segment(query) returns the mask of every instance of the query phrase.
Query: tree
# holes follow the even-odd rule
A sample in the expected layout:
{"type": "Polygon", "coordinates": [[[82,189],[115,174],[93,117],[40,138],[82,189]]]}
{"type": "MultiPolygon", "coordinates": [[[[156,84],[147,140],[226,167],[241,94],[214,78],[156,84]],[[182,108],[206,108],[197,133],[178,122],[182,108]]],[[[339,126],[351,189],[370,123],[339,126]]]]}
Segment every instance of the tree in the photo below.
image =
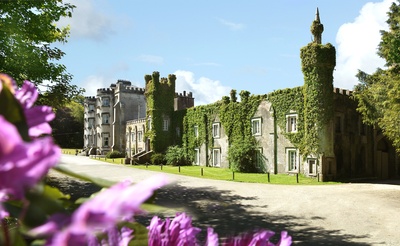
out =
{"type": "Polygon", "coordinates": [[[378,55],[386,60],[387,70],[379,68],[376,72],[371,75],[361,71],[357,74],[360,84],[356,85],[354,92],[354,96],[358,102],[358,110],[363,116],[363,122],[381,128],[384,135],[393,142],[393,144],[397,151],[400,152],[400,88],[400,53],[398,52],[400,48],[400,1],[397,4],[392,2],[388,16],[389,31],[381,31],[382,38],[378,48],[378,55]]]}
{"type": "Polygon", "coordinates": [[[78,98],[66,104],[64,107],[57,109],[56,113],[56,117],[50,124],[53,129],[53,135],[55,142],[59,145],[64,148],[82,148],[84,144],[83,140],[84,118],[84,109],[83,105],[79,103],[79,98],[78,98]]]}
{"type": "Polygon", "coordinates": [[[47,90],[41,94],[40,103],[49,105],[57,108],[61,106],[71,98],[83,91],[76,86],[69,84],[72,78],[71,74],[67,73],[65,66],[57,62],[66,54],[58,48],[54,47],[53,43],[65,43],[69,34],[69,27],[59,27],[55,24],[62,17],[71,17],[74,6],[68,3],[64,3],[60,0],[37,0],[33,1],[19,0],[2,0],[0,3],[0,72],[8,74],[15,79],[17,83],[21,83],[25,80],[29,80],[37,86],[46,82],[47,86],[47,90]]]}

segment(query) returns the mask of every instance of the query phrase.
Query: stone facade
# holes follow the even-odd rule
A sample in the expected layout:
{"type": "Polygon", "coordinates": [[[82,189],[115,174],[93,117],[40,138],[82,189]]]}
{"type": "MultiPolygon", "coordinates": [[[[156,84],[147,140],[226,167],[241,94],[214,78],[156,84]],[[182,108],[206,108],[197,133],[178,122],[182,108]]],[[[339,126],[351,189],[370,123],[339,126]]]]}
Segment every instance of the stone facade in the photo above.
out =
{"type": "Polygon", "coordinates": [[[131,85],[130,81],[118,80],[116,84],[111,84],[109,88],[101,88],[97,90],[97,96],[85,97],[84,108],[84,148],[91,154],[105,154],[113,150],[125,151],[125,130],[127,121],[144,117],[146,105],[144,93],[144,89],[131,85]]]}
{"type": "MultiPolygon", "coordinates": [[[[273,173],[302,174],[309,177],[317,177],[323,181],[352,178],[392,178],[400,176],[400,158],[391,144],[382,134],[381,130],[363,124],[361,115],[356,111],[357,105],[349,91],[333,87],[333,69],[335,65],[335,57],[319,53],[321,48],[334,54],[334,47],[330,45],[321,45],[323,27],[318,12],[312,26],[314,41],[301,51],[319,58],[312,63],[302,64],[305,80],[304,86],[292,89],[300,90],[301,100],[305,104],[301,113],[289,108],[286,112],[276,112],[272,101],[267,100],[268,96],[264,96],[250,121],[252,137],[255,139],[258,155],[262,156],[266,171],[273,173]],[[296,136],[313,136],[312,142],[316,144],[317,153],[303,154],[295,143],[290,141],[289,137],[300,133],[305,135],[296,136]],[[277,114],[284,114],[286,121],[279,126],[277,120],[277,114]],[[320,76],[309,76],[310,72],[317,71],[320,76]],[[306,110],[315,110],[313,115],[306,110]],[[318,121],[319,116],[324,121],[318,121]],[[329,57],[328,63],[325,58],[329,57]]],[[[193,165],[198,165],[230,168],[228,157],[230,145],[228,137],[218,114],[212,116],[212,121],[205,120],[196,114],[196,119],[200,120],[206,125],[199,130],[196,125],[184,125],[185,116],[188,108],[194,107],[194,99],[192,93],[175,93],[175,75],[170,75],[166,78],[160,78],[158,71],[152,74],[145,76],[145,89],[135,87],[128,81],[121,80],[107,88],[98,90],[96,97],[85,97],[85,148],[90,149],[90,153],[104,154],[112,150],[124,151],[130,159],[149,161],[153,152],[164,153],[168,146],[180,145],[185,141],[193,141],[194,150],[186,151],[192,154],[193,165]],[[198,144],[197,136],[201,130],[203,136],[211,136],[212,140],[198,144]],[[182,138],[190,131],[194,131],[192,140],[182,138]]],[[[294,102],[289,101],[290,107],[295,108],[294,102]]]]}

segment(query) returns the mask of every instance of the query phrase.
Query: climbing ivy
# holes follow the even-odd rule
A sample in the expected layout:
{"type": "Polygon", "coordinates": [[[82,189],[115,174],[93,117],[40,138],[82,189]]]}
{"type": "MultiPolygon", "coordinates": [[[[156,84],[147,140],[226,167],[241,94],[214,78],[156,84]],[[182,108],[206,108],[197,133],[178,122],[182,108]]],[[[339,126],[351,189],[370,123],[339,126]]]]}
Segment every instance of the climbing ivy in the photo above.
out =
{"type": "Polygon", "coordinates": [[[146,97],[146,112],[147,120],[145,137],[150,138],[150,148],[157,153],[162,153],[172,144],[175,136],[172,121],[174,109],[175,83],[176,78],[175,75],[171,74],[166,78],[159,78],[159,72],[155,71],[152,75],[145,75],[146,89],[145,95],[146,97]],[[170,120],[169,131],[163,131],[163,122],[164,118],[168,118],[170,120]]]}
{"type": "Polygon", "coordinates": [[[329,122],[333,119],[334,108],[333,95],[333,70],[336,64],[336,52],[334,47],[330,44],[323,45],[316,43],[311,43],[301,49],[302,70],[304,75],[304,115],[305,117],[304,122],[305,128],[303,153],[305,156],[309,154],[314,154],[318,155],[326,150],[326,146],[322,146],[321,142],[329,143],[329,141],[322,141],[321,137],[328,137],[329,134],[327,134],[329,122]]]}
{"type": "Polygon", "coordinates": [[[301,153],[306,149],[306,143],[303,142],[304,136],[304,100],[303,87],[296,87],[294,88],[289,88],[275,91],[267,95],[267,99],[271,102],[273,108],[273,112],[275,116],[277,124],[280,128],[283,135],[291,141],[292,144],[298,148],[301,153]],[[297,113],[297,133],[286,132],[286,116],[290,113],[297,113]]]}
{"type": "Polygon", "coordinates": [[[194,156],[194,149],[204,144],[205,144],[207,149],[211,149],[214,147],[212,133],[212,124],[218,119],[225,131],[225,133],[228,137],[228,141],[230,146],[240,142],[247,141],[255,142],[255,140],[251,133],[251,120],[261,102],[264,96],[260,95],[252,95],[247,91],[240,91],[241,102],[237,102],[236,91],[232,90],[230,94],[230,98],[226,96],[219,101],[213,104],[199,106],[187,110],[187,113],[184,119],[184,130],[183,143],[189,156],[194,156]],[[195,126],[198,130],[198,137],[195,136],[195,126]]]}

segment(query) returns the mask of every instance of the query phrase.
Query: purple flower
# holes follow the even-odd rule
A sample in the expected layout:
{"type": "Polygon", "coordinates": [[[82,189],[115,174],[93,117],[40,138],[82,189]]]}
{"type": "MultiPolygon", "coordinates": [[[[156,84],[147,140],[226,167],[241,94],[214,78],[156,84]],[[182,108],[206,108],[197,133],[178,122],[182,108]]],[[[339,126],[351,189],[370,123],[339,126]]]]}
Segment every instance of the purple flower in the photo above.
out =
{"type": "MultiPolygon", "coordinates": [[[[85,245],[89,242],[96,242],[96,234],[106,233],[115,239],[116,238],[114,229],[117,223],[121,221],[130,221],[134,215],[143,212],[139,206],[148,199],[152,195],[154,191],[167,183],[165,176],[154,176],[133,186],[127,181],[119,183],[101,192],[91,199],[84,203],[72,214],[70,223],[62,229],[55,233],[46,245],[85,245]]],[[[53,224],[54,220],[49,222],[31,231],[33,233],[47,234],[53,232],[54,226],[48,226],[49,223],[53,224]]],[[[124,229],[118,237],[121,242],[126,242],[129,237],[128,230],[124,229]]]]}
{"type": "Polygon", "coordinates": [[[214,232],[214,229],[210,227],[207,230],[207,237],[206,246],[216,246],[220,245],[218,243],[219,239],[218,238],[218,234],[214,232]]]}
{"type": "MultiPolygon", "coordinates": [[[[253,246],[276,246],[268,240],[275,234],[273,231],[265,230],[260,230],[253,233],[247,233],[234,237],[228,238],[223,244],[223,245],[230,246],[245,246],[249,245],[253,246]]],[[[285,230],[281,234],[281,238],[280,240],[276,245],[277,246],[287,246],[291,245],[291,238],[285,230]]]]}
{"type": "MultiPolygon", "coordinates": [[[[29,129],[29,137],[37,137],[43,134],[51,134],[52,130],[48,123],[56,117],[51,107],[47,106],[34,106],[39,94],[37,89],[34,84],[29,81],[25,80],[21,88],[18,89],[14,80],[9,76],[5,74],[0,74],[0,80],[9,88],[11,92],[15,94],[15,98],[19,101],[24,111],[25,118],[26,118],[29,129]]],[[[2,89],[2,83],[0,83],[0,92],[2,89]]]]}
{"type": "Polygon", "coordinates": [[[15,91],[15,97],[20,103],[24,111],[25,116],[29,129],[29,135],[34,138],[43,134],[51,134],[52,129],[48,123],[56,117],[51,107],[47,106],[33,106],[37,99],[38,93],[37,89],[34,84],[26,80],[25,80],[21,88],[15,91]]]}
{"type": "MultiPolygon", "coordinates": [[[[25,191],[35,185],[47,174],[48,170],[58,162],[61,153],[60,148],[53,144],[51,137],[45,137],[40,139],[36,139],[30,142],[24,142],[20,136],[15,126],[4,119],[4,117],[0,115],[0,203],[10,199],[23,199],[25,191]]],[[[0,206],[0,212],[1,216],[4,216],[5,212],[0,206]]]]}
{"type": "Polygon", "coordinates": [[[149,231],[148,236],[149,240],[148,245],[156,246],[161,245],[169,246],[182,245],[197,245],[196,235],[202,230],[192,226],[192,222],[191,218],[184,213],[177,213],[176,217],[171,221],[169,217],[164,222],[156,216],[151,220],[150,226],[148,226],[149,231]]]}

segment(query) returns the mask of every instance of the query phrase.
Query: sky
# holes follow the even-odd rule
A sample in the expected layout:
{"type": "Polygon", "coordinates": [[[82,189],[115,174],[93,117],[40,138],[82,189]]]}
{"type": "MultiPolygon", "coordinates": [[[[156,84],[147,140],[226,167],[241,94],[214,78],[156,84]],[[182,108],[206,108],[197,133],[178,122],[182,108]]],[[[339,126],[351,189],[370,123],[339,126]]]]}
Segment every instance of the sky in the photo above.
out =
{"type": "Polygon", "coordinates": [[[159,71],[161,77],[167,77],[169,73],[177,76],[176,91],[180,93],[184,91],[193,93],[196,105],[211,103],[229,95],[231,89],[248,91],[254,94],[265,94],[279,89],[290,88],[303,85],[303,75],[301,71],[300,49],[313,40],[310,28],[318,6],[321,22],[324,26],[321,43],[330,43],[336,47],[336,59],[337,63],[334,73],[334,86],[350,90],[359,82],[355,76],[359,69],[372,74],[378,67],[384,68],[385,63],[376,53],[380,38],[380,30],[387,30],[387,13],[393,0],[370,1],[366,0],[283,0],[277,1],[255,0],[242,1],[222,0],[166,0],[65,0],[77,6],[71,18],[60,20],[57,24],[61,26],[69,25],[71,33],[67,43],[56,45],[67,54],[60,61],[73,76],[72,83],[84,88],[86,96],[95,96],[97,88],[106,88],[119,79],[131,81],[133,85],[144,87],[144,75],[159,71]]]}

